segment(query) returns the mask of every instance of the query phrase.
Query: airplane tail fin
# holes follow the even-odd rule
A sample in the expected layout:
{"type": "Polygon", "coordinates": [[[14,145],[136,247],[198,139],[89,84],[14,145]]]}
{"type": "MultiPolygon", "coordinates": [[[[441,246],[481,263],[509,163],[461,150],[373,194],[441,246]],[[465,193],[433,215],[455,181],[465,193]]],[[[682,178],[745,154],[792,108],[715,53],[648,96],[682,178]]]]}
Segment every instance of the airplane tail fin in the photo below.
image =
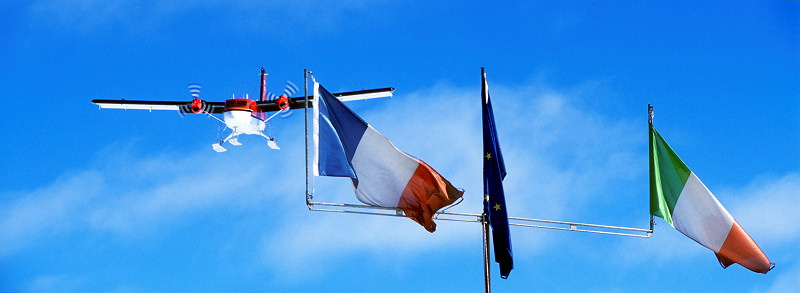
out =
{"type": "Polygon", "coordinates": [[[260,101],[266,101],[266,79],[267,73],[266,75],[265,70],[262,66],[260,77],[261,75],[260,92],[260,101]]]}
{"type": "MultiPolygon", "coordinates": [[[[259,101],[267,101],[266,82],[266,77],[267,75],[264,68],[262,66],[260,76],[261,79],[260,82],[260,96],[259,101]]],[[[263,121],[266,117],[266,113],[260,112],[259,112],[251,114],[255,117],[259,118],[263,121]]]]}

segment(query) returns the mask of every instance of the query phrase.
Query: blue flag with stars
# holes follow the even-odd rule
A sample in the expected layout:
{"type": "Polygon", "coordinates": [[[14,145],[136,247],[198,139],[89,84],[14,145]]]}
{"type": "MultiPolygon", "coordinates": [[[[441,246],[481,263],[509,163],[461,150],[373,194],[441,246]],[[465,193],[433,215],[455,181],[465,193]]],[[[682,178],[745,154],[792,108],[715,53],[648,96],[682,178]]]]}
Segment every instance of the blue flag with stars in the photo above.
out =
{"type": "Polygon", "coordinates": [[[492,107],[489,95],[485,72],[482,68],[482,109],[483,131],[483,154],[484,202],[484,213],[488,218],[492,233],[494,247],[495,261],[499,263],[501,278],[506,279],[513,268],[513,261],[506,202],[504,196],[502,181],[506,175],[506,172],[498,141],[492,107]]]}

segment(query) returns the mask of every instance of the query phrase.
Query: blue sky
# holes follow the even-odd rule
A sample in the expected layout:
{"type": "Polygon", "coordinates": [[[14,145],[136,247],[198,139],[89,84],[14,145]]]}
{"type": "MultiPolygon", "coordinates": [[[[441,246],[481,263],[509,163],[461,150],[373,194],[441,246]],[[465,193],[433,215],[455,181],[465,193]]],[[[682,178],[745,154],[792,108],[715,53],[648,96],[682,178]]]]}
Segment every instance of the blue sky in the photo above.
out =
{"type": "MultiPolygon", "coordinates": [[[[438,221],[438,230],[432,235],[408,219],[310,212],[304,204],[302,114],[278,120],[271,127],[283,150],[274,152],[253,136],[242,138],[243,145],[220,155],[211,150],[219,126],[211,119],[165,112],[98,110],[90,99],[188,100],[187,83],[202,83],[204,99],[221,101],[233,95],[258,94],[258,69],[267,68],[270,88],[280,88],[287,79],[299,85],[306,67],[332,92],[394,86],[394,98],[350,103],[354,110],[403,150],[424,160],[465,191],[465,201],[452,211],[480,213],[480,66],[487,69],[501,144],[508,169],[505,186],[510,215],[647,228],[647,104],[654,104],[656,128],[778,266],[766,276],[735,266],[722,270],[711,252],[687,239],[659,218],[652,239],[641,239],[511,227],[516,265],[508,280],[501,280],[493,262],[493,289],[497,292],[543,291],[582,292],[700,291],[709,292],[785,292],[800,289],[800,215],[800,177],[800,3],[793,1],[691,2],[633,1],[611,4],[595,1],[489,3],[485,1],[410,3],[406,1],[150,1],[44,0],[0,3],[0,90],[6,111],[1,118],[3,175],[0,179],[0,291],[27,292],[57,291],[154,292],[195,291],[285,292],[338,291],[370,292],[447,291],[479,292],[483,286],[480,226],[475,224],[438,221]]],[[[348,181],[319,179],[318,199],[355,203],[348,181]]]]}

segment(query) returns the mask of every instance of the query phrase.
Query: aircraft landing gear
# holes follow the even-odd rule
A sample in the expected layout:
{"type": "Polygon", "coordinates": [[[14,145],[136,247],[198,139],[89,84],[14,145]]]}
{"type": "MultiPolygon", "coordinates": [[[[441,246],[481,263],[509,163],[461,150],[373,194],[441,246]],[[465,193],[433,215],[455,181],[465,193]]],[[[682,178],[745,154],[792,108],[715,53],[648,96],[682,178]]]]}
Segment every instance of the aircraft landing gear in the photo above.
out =
{"type": "Polygon", "coordinates": [[[272,149],[276,150],[280,150],[280,148],[277,144],[274,138],[269,138],[267,141],[267,145],[272,149]]]}
{"type": "Polygon", "coordinates": [[[267,139],[267,146],[272,149],[276,150],[280,150],[280,148],[277,144],[276,140],[272,137],[270,137],[266,135],[263,133],[259,133],[259,135],[267,139]]]}
{"type": "Polygon", "coordinates": [[[230,142],[231,145],[238,146],[242,145],[238,140],[238,133],[234,131],[224,139],[218,143],[214,144],[212,144],[212,148],[217,152],[224,152],[228,150],[226,148],[221,145],[226,142],[230,142]]]}
{"type": "Polygon", "coordinates": [[[212,146],[213,150],[219,153],[219,152],[223,152],[227,151],[227,149],[223,147],[221,142],[219,143],[212,144],[212,146]]]}

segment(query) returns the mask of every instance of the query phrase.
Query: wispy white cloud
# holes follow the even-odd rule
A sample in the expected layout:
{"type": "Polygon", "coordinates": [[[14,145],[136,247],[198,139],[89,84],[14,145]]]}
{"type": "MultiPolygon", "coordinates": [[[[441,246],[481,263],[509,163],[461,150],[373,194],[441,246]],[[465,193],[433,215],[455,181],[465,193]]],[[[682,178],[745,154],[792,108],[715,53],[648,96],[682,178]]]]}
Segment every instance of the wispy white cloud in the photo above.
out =
{"type": "MultiPolygon", "coordinates": [[[[107,195],[104,204],[89,212],[89,219],[94,227],[116,231],[127,231],[148,222],[157,222],[179,216],[188,212],[222,206],[229,204],[239,204],[253,200],[252,188],[258,186],[256,181],[265,170],[257,164],[232,166],[221,160],[204,156],[195,156],[170,162],[184,166],[178,170],[155,172],[148,176],[156,175],[172,179],[152,185],[140,186],[135,190],[125,190],[107,195]],[[237,174],[231,174],[236,168],[237,174]],[[235,196],[235,200],[229,200],[235,196]]],[[[135,167],[148,168],[154,161],[147,160],[135,167]]],[[[154,158],[159,161],[165,158],[154,158]]]]}
{"type": "MultiPolygon", "coordinates": [[[[5,243],[0,250],[0,256],[5,256],[25,247],[71,231],[90,231],[134,236],[151,233],[159,233],[161,225],[171,223],[193,213],[199,213],[220,208],[239,208],[259,204],[273,197],[288,192],[285,184],[275,184],[266,189],[263,180],[273,174],[294,169],[281,165],[230,163],[233,162],[248,162],[255,152],[265,150],[255,147],[236,150],[227,155],[216,155],[206,149],[187,156],[180,154],[164,154],[148,157],[132,156],[127,149],[114,147],[97,156],[99,164],[84,171],[66,173],[56,182],[29,192],[15,192],[2,195],[10,201],[0,209],[0,227],[5,232],[0,235],[0,241],[5,243]]],[[[277,157],[276,163],[286,159],[277,157]]]]}
{"type": "Polygon", "coordinates": [[[368,257],[378,263],[405,263],[424,254],[445,250],[460,250],[471,244],[480,243],[480,230],[467,225],[439,221],[439,228],[434,234],[429,233],[410,220],[403,218],[341,214],[333,213],[314,212],[303,217],[292,217],[286,224],[278,226],[279,230],[266,232],[263,247],[263,261],[267,266],[277,268],[286,279],[299,280],[310,275],[326,274],[339,260],[355,257],[368,257]]]}
{"type": "Polygon", "coordinates": [[[780,176],[765,176],[756,179],[741,190],[721,192],[719,196],[731,202],[726,206],[732,214],[755,239],[761,245],[772,247],[779,247],[800,240],[800,213],[796,212],[800,209],[800,173],[795,172],[780,176]]]}
{"type": "Polygon", "coordinates": [[[505,104],[498,104],[504,109],[497,115],[504,115],[505,119],[499,117],[498,122],[504,129],[499,133],[515,139],[503,146],[509,162],[507,167],[517,171],[520,175],[507,177],[508,190],[529,191],[526,210],[549,217],[573,217],[580,216],[584,219],[590,219],[595,216],[587,216],[584,212],[600,205],[618,205],[635,200],[635,196],[641,195],[634,180],[644,175],[645,168],[635,168],[647,160],[641,133],[633,121],[628,121],[623,118],[609,118],[580,107],[580,100],[591,98],[587,94],[575,89],[558,90],[540,86],[533,86],[522,89],[499,89],[500,97],[509,97],[505,104]]]}
{"type": "MultiPolygon", "coordinates": [[[[282,152],[271,152],[261,147],[241,147],[219,155],[205,148],[185,154],[167,151],[153,155],[138,155],[135,147],[113,147],[98,155],[97,162],[81,171],[65,173],[60,180],[34,190],[3,193],[6,203],[0,208],[1,258],[30,246],[76,230],[130,237],[169,233],[169,227],[195,215],[250,208],[263,209],[271,221],[255,232],[262,242],[239,248],[250,249],[249,254],[259,256],[256,266],[281,269],[282,278],[298,280],[312,273],[325,273],[345,259],[367,255],[377,262],[401,265],[409,260],[447,249],[471,251],[480,240],[480,230],[472,224],[439,221],[437,232],[431,235],[410,219],[311,212],[302,204],[304,180],[302,138],[290,139],[282,152]]],[[[580,220],[625,226],[647,225],[642,207],[646,205],[646,142],[638,123],[621,118],[611,118],[581,107],[576,101],[590,97],[592,90],[580,85],[573,89],[555,89],[539,84],[519,86],[491,85],[501,143],[509,172],[506,182],[506,192],[512,215],[561,220],[580,220]],[[604,212],[591,212],[602,206],[604,212]]],[[[395,98],[380,107],[366,107],[359,114],[403,150],[426,161],[455,184],[467,190],[465,202],[452,210],[477,213],[482,209],[481,162],[480,102],[478,89],[440,84],[395,98]]],[[[749,194],[727,205],[733,212],[761,244],[775,242],[784,247],[796,242],[798,231],[774,228],[792,222],[793,192],[798,188],[798,174],[789,174],[781,177],[757,180],[740,192],[720,193],[727,198],[735,197],[727,194],[749,194]],[[777,209],[783,215],[758,222],[764,212],[777,209]]],[[[624,267],[645,263],[666,266],[702,259],[714,262],[711,254],[661,222],[653,239],[619,240],[618,261],[624,267]]],[[[529,258],[562,243],[566,233],[536,233],[512,228],[517,257],[529,258]]],[[[318,200],[356,203],[348,180],[339,178],[321,178],[317,181],[318,200]]],[[[302,126],[293,126],[287,133],[302,133],[302,126]]]]}
{"type": "MultiPolygon", "coordinates": [[[[768,293],[792,292],[797,291],[800,286],[800,267],[795,263],[787,263],[787,266],[784,268],[780,268],[780,273],[774,280],[769,288],[759,288],[750,292],[770,292],[768,293]]],[[[771,273],[779,271],[775,268],[771,273]]]]}
{"type": "MultiPolygon", "coordinates": [[[[636,167],[647,161],[645,136],[633,121],[608,118],[579,107],[581,100],[591,98],[591,90],[582,85],[566,89],[552,89],[540,83],[511,87],[490,84],[501,146],[509,173],[504,183],[509,194],[508,199],[519,216],[546,217],[578,216],[587,206],[613,202],[607,198],[609,186],[629,183],[646,175],[646,165],[640,169],[636,167]]],[[[451,181],[467,189],[466,197],[472,197],[470,211],[481,210],[482,181],[481,177],[482,163],[478,155],[482,150],[480,92],[478,88],[457,88],[444,84],[440,84],[393,100],[388,106],[392,111],[376,110],[365,118],[403,150],[429,162],[435,168],[445,170],[444,175],[452,176],[451,181]]],[[[646,184],[641,184],[641,192],[627,188],[615,188],[615,202],[629,199],[646,191],[646,184]]]]}
{"type": "Polygon", "coordinates": [[[50,234],[62,232],[82,225],[84,223],[76,223],[73,219],[80,216],[83,211],[94,206],[93,202],[105,184],[102,173],[95,171],[87,171],[70,174],[66,174],[48,186],[42,187],[29,192],[3,195],[3,198],[15,198],[0,208],[0,232],[0,242],[4,243],[0,248],[0,257],[5,256],[27,245],[32,241],[43,238],[50,234]]]}
{"type": "Polygon", "coordinates": [[[72,291],[85,285],[86,281],[86,278],[70,275],[46,275],[39,277],[27,284],[25,291],[28,292],[42,292],[65,291],[72,291]]]}

